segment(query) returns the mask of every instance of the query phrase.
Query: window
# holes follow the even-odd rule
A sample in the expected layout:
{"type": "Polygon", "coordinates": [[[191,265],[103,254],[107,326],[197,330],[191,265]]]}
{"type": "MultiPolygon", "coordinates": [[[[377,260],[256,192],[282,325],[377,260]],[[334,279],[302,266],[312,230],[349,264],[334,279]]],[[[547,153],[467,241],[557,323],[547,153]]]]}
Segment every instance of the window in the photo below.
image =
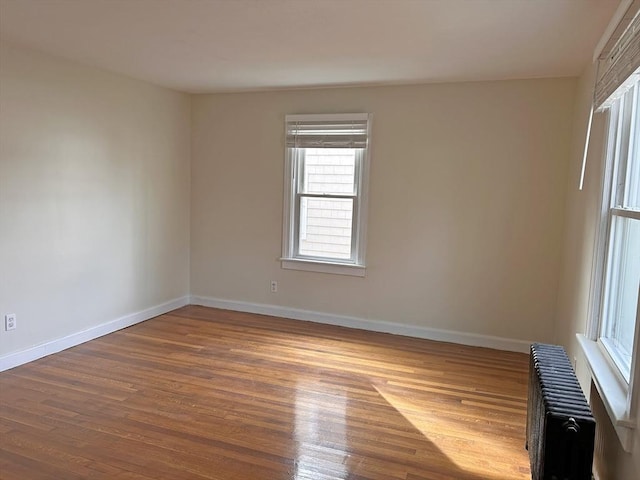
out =
{"type": "Polygon", "coordinates": [[[591,315],[588,336],[577,335],[588,363],[593,379],[625,451],[631,451],[636,423],[635,418],[638,403],[636,397],[640,391],[639,349],[640,337],[639,303],[640,289],[640,67],[613,94],[601,107],[608,117],[608,125],[605,166],[603,178],[602,204],[592,282],[592,296],[591,315]]]}
{"type": "Polygon", "coordinates": [[[606,226],[607,234],[603,236],[604,264],[604,274],[601,291],[598,338],[626,383],[630,383],[636,326],[638,315],[638,302],[640,279],[640,76],[636,74],[622,87],[617,96],[609,105],[609,117],[606,182],[603,195],[603,222],[606,226]]]}
{"type": "Polygon", "coordinates": [[[282,266],[287,268],[363,276],[365,264],[366,219],[369,157],[370,114],[339,114],[335,115],[287,115],[286,120],[286,149],[283,247],[282,266]]]}
{"type": "MultiPolygon", "coordinates": [[[[587,362],[592,380],[607,411],[622,447],[627,452],[632,452],[640,404],[640,210],[640,1],[621,3],[611,23],[607,28],[608,36],[602,38],[594,56],[596,77],[591,114],[598,112],[607,134],[601,192],[602,196],[592,269],[587,333],[576,335],[587,362]]],[[[589,125],[583,160],[581,188],[590,140],[589,125]]]]}

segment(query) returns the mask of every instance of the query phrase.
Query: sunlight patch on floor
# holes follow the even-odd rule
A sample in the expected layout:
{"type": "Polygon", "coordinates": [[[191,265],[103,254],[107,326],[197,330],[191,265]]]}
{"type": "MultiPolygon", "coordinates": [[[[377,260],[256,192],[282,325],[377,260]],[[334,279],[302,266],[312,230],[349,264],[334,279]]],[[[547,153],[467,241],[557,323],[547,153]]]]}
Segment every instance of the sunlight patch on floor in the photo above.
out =
{"type": "MultiPolygon", "coordinates": [[[[392,393],[382,386],[372,385],[378,393],[415,428],[459,469],[488,480],[503,480],[507,478],[517,478],[528,479],[528,456],[523,444],[521,450],[514,446],[513,440],[498,436],[490,436],[486,431],[474,433],[472,424],[468,427],[458,422],[448,419],[439,412],[430,412],[428,407],[409,397],[392,393]],[[487,459],[478,464],[478,456],[487,459]],[[519,464],[524,466],[519,468],[513,465],[519,464]]],[[[424,452],[417,451],[416,455],[424,454],[426,459],[431,454],[425,450],[424,452]]]]}

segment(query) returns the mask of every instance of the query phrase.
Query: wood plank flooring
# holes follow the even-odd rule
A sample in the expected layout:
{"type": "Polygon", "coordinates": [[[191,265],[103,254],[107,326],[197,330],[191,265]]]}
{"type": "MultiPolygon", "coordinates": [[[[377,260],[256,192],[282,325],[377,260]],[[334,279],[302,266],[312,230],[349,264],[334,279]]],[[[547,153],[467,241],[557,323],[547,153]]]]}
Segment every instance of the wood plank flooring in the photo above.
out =
{"type": "Polygon", "coordinates": [[[47,479],[118,479],[319,480],[340,479],[363,480],[489,480],[530,479],[528,459],[524,444],[528,356],[524,355],[194,306],[189,306],[29,364],[0,373],[0,478],[6,480],[47,479]]]}

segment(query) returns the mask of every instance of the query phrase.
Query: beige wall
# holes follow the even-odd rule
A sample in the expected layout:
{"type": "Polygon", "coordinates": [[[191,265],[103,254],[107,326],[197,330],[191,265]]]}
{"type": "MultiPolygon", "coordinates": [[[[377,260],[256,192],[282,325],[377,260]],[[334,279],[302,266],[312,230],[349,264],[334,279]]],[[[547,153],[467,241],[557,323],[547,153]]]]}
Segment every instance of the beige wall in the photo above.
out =
{"type": "Polygon", "coordinates": [[[0,356],[69,335],[188,294],[190,143],[190,96],[3,44],[0,50],[0,313],[17,313],[18,329],[8,332],[0,328],[0,356]]]}
{"type": "Polygon", "coordinates": [[[566,223],[562,271],[558,302],[557,342],[565,346],[570,357],[577,359],[576,370],[585,392],[591,392],[591,403],[598,427],[595,468],[600,475],[600,480],[628,480],[640,478],[640,418],[635,433],[633,453],[624,453],[596,390],[590,387],[591,377],[575,337],[576,333],[585,333],[588,315],[590,283],[602,179],[605,119],[603,114],[595,114],[583,190],[579,192],[578,187],[589,111],[593,90],[594,69],[588,69],[580,79],[577,92],[569,179],[567,184],[566,223]]]}
{"type": "Polygon", "coordinates": [[[191,294],[230,300],[275,305],[424,327],[525,340],[553,341],[570,143],[575,79],[538,80],[207,95],[193,98],[191,294]],[[278,258],[281,252],[285,113],[369,112],[374,114],[366,278],[360,278],[280,269],[278,258]],[[270,293],[269,280],[279,281],[279,293],[270,293]]]}
{"type": "MultiPolygon", "coordinates": [[[[603,114],[595,114],[585,173],[583,190],[579,190],[579,184],[589,112],[593,90],[593,73],[590,69],[580,78],[576,95],[571,156],[567,188],[565,239],[563,249],[561,279],[559,290],[556,335],[558,341],[565,345],[571,358],[580,357],[578,344],[575,336],[577,332],[584,333],[586,325],[595,235],[598,217],[599,199],[602,177],[605,120],[603,114]]],[[[585,391],[588,392],[589,374],[585,363],[578,361],[577,372],[585,391]]]]}

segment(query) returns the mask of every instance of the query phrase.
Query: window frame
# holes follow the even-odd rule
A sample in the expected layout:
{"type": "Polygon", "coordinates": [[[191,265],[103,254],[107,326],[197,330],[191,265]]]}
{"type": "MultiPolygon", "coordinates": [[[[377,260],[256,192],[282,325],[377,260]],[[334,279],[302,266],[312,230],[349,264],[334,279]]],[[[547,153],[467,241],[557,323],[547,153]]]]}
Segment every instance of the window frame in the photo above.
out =
{"type": "MultiPolygon", "coordinates": [[[[626,145],[622,145],[623,129],[629,129],[633,121],[637,122],[635,128],[640,130],[640,115],[636,115],[635,120],[629,115],[628,125],[620,113],[620,102],[617,98],[599,116],[603,114],[607,131],[604,152],[604,160],[600,199],[599,221],[596,234],[588,322],[586,335],[578,335],[578,341],[586,358],[595,385],[603,401],[619,439],[625,451],[631,451],[636,421],[638,398],[640,391],[640,293],[637,305],[629,375],[627,380],[606,344],[602,339],[605,322],[604,316],[609,293],[608,284],[613,269],[617,268],[615,264],[609,265],[610,250],[614,247],[615,241],[610,234],[615,217],[630,218],[640,220],[639,213],[634,209],[620,208],[620,197],[624,195],[626,178],[620,176],[626,172],[629,160],[629,147],[634,140],[630,131],[626,145]]],[[[635,88],[635,109],[640,108],[640,83],[635,88]]]]}
{"type": "Polygon", "coordinates": [[[305,161],[308,148],[294,149],[293,156],[295,174],[293,199],[294,203],[293,221],[294,235],[293,258],[309,261],[327,262],[327,261],[358,265],[359,256],[358,231],[358,220],[360,197],[362,166],[364,159],[364,149],[354,149],[354,180],[352,193],[327,193],[319,194],[304,191],[305,161]],[[302,202],[303,198],[330,199],[352,199],[351,238],[350,246],[351,256],[347,259],[338,259],[304,254],[300,252],[300,240],[302,240],[301,221],[302,202]]]}
{"type": "MultiPolygon", "coordinates": [[[[638,351],[632,349],[630,365],[620,365],[620,357],[610,339],[605,337],[604,330],[608,323],[612,321],[607,315],[614,292],[610,289],[616,288],[613,284],[623,263],[623,258],[627,252],[620,252],[620,232],[616,232],[618,236],[614,237],[613,232],[617,219],[629,219],[633,221],[640,221],[640,210],[625,206],[625,197],[628,187],[627,182],[631,181],[629,172],[632,162],[640,161],[634,158],[638,153],[633,150],[640,127],[640,82],[635,82],[635,86],[631,88],[609,108],[608,136],[615,131],[615,138],[608,150],[606,169],[612,174],[608,185],[604,185],[607,192],[603,192],[603,205],[606,205],[606,231],[600,246],[603,265],[598,314],[596,320],[598,325],[597,340],[601,343],[626,384],[630,383],[634,357],[638,351]]],[[[633,328],[634,336],[638,335],[638,320],[633,328]]],[[[636,318],[639,310],[638,303],[636,309],[636,318]]]]}
{"type": "Polygon", "coordinates": [[[366,248],[371,134],[372,114],[306,114],[304,115],[286,115],[285,124],[295,121],[338,121],[342,122],[367,120],[367,144],[365,148],[356,149],[356,157],[354,177],[354,194],[317,195],[300,192],[302,179],[300,168],[305,149],[296,147],[285,147],[283,219],[283,235],[281,263],[282,268],[364,277],[366,270],[365,258],[366,248]],[[300,212],[303,197],[353,198],[353,205],[351,239],[351,259],[335,259],[327,257],[317,257],[299,254],[300,212]]]}

